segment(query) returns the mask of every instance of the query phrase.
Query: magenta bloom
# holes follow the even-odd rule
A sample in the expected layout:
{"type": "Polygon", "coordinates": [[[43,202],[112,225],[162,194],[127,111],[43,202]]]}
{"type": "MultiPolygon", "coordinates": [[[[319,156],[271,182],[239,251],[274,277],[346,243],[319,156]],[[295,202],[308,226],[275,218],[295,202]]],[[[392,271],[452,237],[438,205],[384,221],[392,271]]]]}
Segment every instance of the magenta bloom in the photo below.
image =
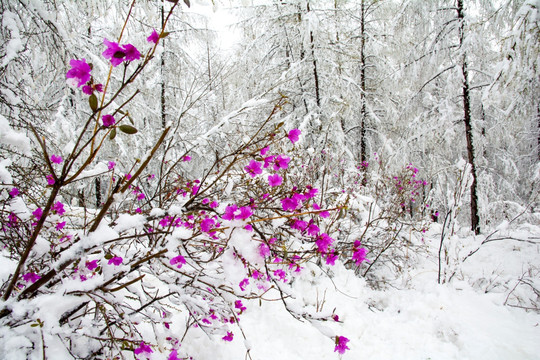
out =
{"type": "Polygon", "coordinates": [[[333,253],[329,254],[328,254],[326,258],[326,264],[332,266],[336,265],[335,264],[335,262],[338,258],[338,255],[334,255],[333,253]]]}
{"type": "Polygon", "coordinates": [[[191,161],[191,157],[189,155],[185,155],[187,156],[184,156],[182,160],[183,162],[187,162],[191,161]]]}
{"type": "Polygon", "coordinates": [[[52,186],[53,185],[55,184],[55,180],[53,175],[51,174],[50,174],[46,176],[47,184],[52,186]]]}
{"type": "Polygon", "coordinates": [[[109,259],[108,263],[109,265],[113,264],[114,266],[118,266],[122,264],[124,258],[116,256],[110,259],[109,259]]]}
{"type": "Polygon", "coordinates": [[[65,211],[63,204],[59,201],[55,203],[52,208],[52,211],[60,215],[62,215],[66,212],[65,211]]]}
{"type": "Polygon", "coordinates": [[[307,229],[307,231],[308,235],[313,236],[317,236],[320,230],[318,226],[315,224],[310,224],[307,229]]]}
{"type": "Polygon", "coordinates": [[[336,343],[334,352],[336,352],[336,351],[340,354],[344,354],[346,350],[350,350],[350,348],[346,345],[350,340],[347,338],[343,336],[336,336],[336,343]]]}
{"type": "Polygon", "coordinates": [[[231,332],[227,332],[227,335],[221,338],[225,341],[231,342],[233,340],[234,334],[231,332]]]}
{"type": "Polygon", "coordinates": [[[242,313],[247,309],[243,304],[241,300],[236,300],[235,303],[235,308],[240,310],[240,313],[242,313]]]}
{"type": "Polygon", "coordinates": [[[139,347],[134,350],[134,354],[137,355],[138,355],[144,352],[145,353],[152,353],[153,351],[149,345],[147,345],[143,342],[141,342],[139,347]]]}
{"type": "Polygon", "coordinates": [[[185,258],[182,255],[178,255],[170,260],[170,264],[172,265],[176,265],[179,270],[186,262],[185,258]]]}
{"type": "Polygon", "coordinates": [[[63,222],[59,222],[56,226],[56,230],[59,231],[60,231],[65,227],[66,223],[64,220],[63,222]]]}
{"type": "Polygon", "coordinates": [[[369,260],[366,258],[367,250],[368,249],[361,247],[363,248],[355,248],[352,258],[357,266],[359,266],[363,263],[362,262],[369,260]]]}
{"type": "Polygon", "coordinates": [[[289,139],[293,144],[299,140],[299,136],[301,133],[302,132],[298,129],[293,129],[291,130],[290,130],[287,137],[289,138],[289,139]]]}
{"type": "Polygon", "coordinates": [[[239,214],[235,216],[235,218],[243,220],[245,220],[247,219],[253,214],[250,207],[248,206],[244,207],[241,207],[239,210],[240,213],[239,214]]]}
{"type": "Polygon", "coordinates": [[[270,255],[270,250],[267,244],[261,243],[259,246],[259,254],[264,258],[270,255]]]}
{"type": "Polygon", "coordinates": [[[262,156],[266,155],[267,151],[268,152],[270,147],[268,146],[265,147],[260,150],[260,155],[262,156]]]}
{"type": "Polygon", "coordinates": [[[170,354],[168,358],[168,360],[183,360],[178,357],[178,355],[177,350],[173,350],[170,354]]]}
{"type": "Polygon", "coordinates": [[[66,74],[66,79],[73,79],[68,81],[71,85],[79,87],[83,85],[89,81],[91,77],[90,75],[91,69],[89,64],[87,64],[84,58],[80,60],[74,59],[70,60],[70,64],[71,68],[66,74]]]}
{"type": "Polygon", "coordinates": [[[252,159],[249,164],[250,165],[245,166],[245,170],[250,176],[254,178],[257,175],[262,173],[262,167],[261,163],[256,161],[252,159]]]}
{"type": "Polygon", "coordinates": [[[113,170],[116,164],[114,163],[116,162],[110,161],[108,163],[108,168],[109,170],[113,170]]]}
{"type": "Polygon", "coordinates": [[[9,195],[12,197],[15,197],[19,195],[20,193],[18,189],[18,188],[15,187],[13,188],[9,191],[9,195]]]}
{"type": "Polygon", "coordinates": [[[41,278],[41,276],[35,273],[26,273],[28,274],[24,274],[22,277],[24,281],[34,283],[41,278]]]}
{"type": "Polygon", "coordinates": [[[329,246],[334,242],[334,239],[329,236],[328,234],[324,233],[317,238],[316,244],[320,253],[327,253],[328,251],[329,246]]]}
{"type": "Polygon", "coordinates": [[[233,204],[234,205],[228,206],[226,207],[225,212],[222,216],[222,219],[231,221],[235,219],[235,217],[234,213],[235,213],[237,209],[237,205],[233,204]]]}
{"type": "Polygon", "coordinates": [[[109,114],[102,116],[102,122],[104,127],[109,127],[115,124],[115,118],[111,115],[107,115],[109,114]]]}
{"type": "Polygon", "coordinates": [[[206,218],[201,221],[201,230],[204,232],[209,232],[213,229],[215,225],[215,221],[214,220],[210,218],[206,218]]]}
{"type": "Polygon", "coordinates": [[[32,215],[38,220],[42,217],[43,213],[43,210],[42,209],[38,207],[37,209],[32,212],[32,215]]]}
{"type": "Polygon", "coordinates": [[[285,199],[281,199],[281,201],[282,207],[284,211],[292,211],[296,210],[299,205],[298,201],[296,199],[292,198],[283,198],[285,199]]]}
{"type": "Polygon", "coordinates": [[[239,284],[240,289],[243,291],[245,291],[246,286],[249,284],[249,280],[246,278],[244,278],[239,284]]]}
{"type": "Polygon", "coordinates": [[[110,60],[113,67],[115,67],[123,62],[126,56],[126,52],[125,51],[118,43],[109,41],[105,38],[103,42],[107,47],[107,48],[102,54],[105,58],[110,60]]]}
{"type": "Polygon", "coordinates": [[[95,84],[91,86],[89,85],[82,86],[84,87],[82,89],[83,93],[84,93],[88,95],[92,95],[94,91],[101,92],[103,92],[103,85],[101,84],[95,84]]]}
{"type": "Polygon", "coordinates": [[[153,42],[151,43],[157,44],[159,40],[159,35],[155,29],[154,28],[151,34],[147,39],[148,42],[153,42]]]}
{"type": "Polygon", "coordinates": [[[262,167],[267,168],[273,163],[273,162],[275,158],[275,156],[271,155],[269,156],[264,158],[264,166],[262,167]]]}
{"type": "Polygon", "coordinates": [[[278,269],[273,272],[275,276],[279,277],[282,281],[286,282],[286,275],[285,271],[281,269],[278,269]]]}
{"type": "Polygon", "coordinates": [[[281,169],[286,169],[288,166],[289,161],[290,163],[290,158],[284,155],[279,155],[274,159],[273,164],[274,162],[273,168],[276,172],[277,171],[281,169]]]}
{"type": "Polygon", "coordinates": [[[50,159],[52,163],[57,164],[63,163],[62,162],[63,160],[61,156],[59,156],[52,154],[54,155],[51,155],[50,159]]]}
{"type": "Polygon", "coordinates": [[[123,46],[123,49],[125,53],[125,60],[128,61],[139,60],[141,55],[140,56],[140,52],[136,49],[136,47],[131,44],[127,44],[123,46]]]}
{"type": "Polygon", "coordinates": [[[91,271],[97,268],[98,267],[98,263],[97,265],[98,260],[94,260],[92,261],[86,261],[86,263],[85,265],[87,269],[91,271]]]}
{"type": "Polygon", "coordinates": [[[279,186],[281,185],[283,180],[281,176],[278,174],[273,174],[275,175],[270,175],[268,178],[269,185],[272,187],[279,186]]]}

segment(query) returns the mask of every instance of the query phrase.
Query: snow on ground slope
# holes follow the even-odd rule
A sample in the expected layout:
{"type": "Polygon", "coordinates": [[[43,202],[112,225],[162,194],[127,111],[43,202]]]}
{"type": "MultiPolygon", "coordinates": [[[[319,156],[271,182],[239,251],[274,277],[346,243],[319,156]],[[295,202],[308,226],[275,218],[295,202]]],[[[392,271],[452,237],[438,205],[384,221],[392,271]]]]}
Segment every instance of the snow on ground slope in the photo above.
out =
{"type": "MultiPolygon", "coordinates": [[[[437,284],[437,260],[438,240],[435,229],[431,236],[432,255],[407,274],[409,281],[401,288],[389,286],[383,290],[373,290],[350,270],[337,266],[331,269],[334,275],[331,281],[315,267],[306,269],[295,282],[307,303],[325,313],[335,312],[343,324],[326,322],[320,331],[307,322],[300,322],[286,312],[281,302],[251,302],[241,321],[247,342],[243,339],[239,330],[235,329],[235,339],[230,343],[212,341],[200,332],[191,332],[183,343],[183,350],[196,355],[196,360],[245,359],[247,346],[251,348],[250,357],[255,360],[338,359],[339,355],[335,353],[333,341],[323,334],[342,335],[350,338],[349,349],[341,359],[408,359],[423,360],[466,359],[477,360],[540,359],[540,313],[509,306],[513,295],[519,288],[514,286],[524,274],[534,275],[534,268],[540,267],[540,245],[516,240],[503,240],[486,243],[459,267],[450,281],[442,285],[437,284]],[[312,270],[316,275],[316,281],[309,281],[312,270]]],[[[450,239],[462,252],[456,255],[462,257],[477,247],[484,238],[461,234],[450,239]]],[[[499,237],[509,236],[531,239],[540,237],[539,227],[530,226],[526,232],[515,230],[509,233],[500,232],[499,237]]]]}

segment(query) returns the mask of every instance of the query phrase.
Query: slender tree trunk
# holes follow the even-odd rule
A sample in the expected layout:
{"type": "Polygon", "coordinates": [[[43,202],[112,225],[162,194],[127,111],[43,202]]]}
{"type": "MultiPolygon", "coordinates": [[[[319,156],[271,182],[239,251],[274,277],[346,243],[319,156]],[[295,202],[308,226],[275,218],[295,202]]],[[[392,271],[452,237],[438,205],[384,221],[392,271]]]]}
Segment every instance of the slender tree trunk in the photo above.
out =
{"type": "MultiPolygon", "coordinates": [[[[475,161],[473,137],[470,97],[470,90],[468,78],[468,70],[466,53],[462,48],[462,65],[461,67],[463,79],[463,85],[462,89],[465,131],[467,146],[468,161],[471,166],[472,182],[470,191],[471,195],[471,228],[476,234],[480,234],[480,226],[478,206],[477,183],[477,174],[475,161]]],[[[463,0],[457,0],[457,6],[458,18],[460,22],[460,32],[459,36],[460,42],[460,49],[463,45],[464,37],[464,17],[463,0]]]]}
{"type": "Polygon", "coordinates": [[[361,41],[360,52],[360,62],[361,70],[360,68],[361,82],[360,84],[361,88],[360,100],[361,102],[361,111],[360,118],[361,116],[360,137],[360,160],[363,164],[363,162],[367,161],[366,129],[366,120],[367,116],[366,103],[366,83],[365,74],[366,64],[365,47],[366,43],[365,28],[365,17],[366,9],[364,0],[361,1],[360,28],[361,33],[360,36],[361,41]]]}
{"type": "Polygon", "coordinates": [[[537,144],[537,157],[539,162],[540,160],[540,101],[537,106],[537,124],[538,128],[537,129],[538,133],[537,144]]]}
{"type": "MultiPolygon", "coordinates": [[[[310,31],[310,45],[312,60],[313,75],[314,79],[315,91],[316,103],[318,108],[320,108],[320,100],[319,83],[319,79],[318,75],[317,64],[314,49],[314,38],[313,33],[314,32],[310,31]]],[[[310,12],[310,5],[308,0],[307,5],[307,11],[310,12]]]]}
{"type": "MultiPolygon", "coordinates": [[[[161,62],[160,66],[161,80],[161,114],[162,128],[165,129],[166,127],[166,114],[165,81],[164,77],[165,75],[165,37],[161,41],[164,50],[161,56],[161,62]]],[[[161,9],[161,14],[162,28],[165,20],[164,15],[164,4],[162,4],[161,9]]]]}

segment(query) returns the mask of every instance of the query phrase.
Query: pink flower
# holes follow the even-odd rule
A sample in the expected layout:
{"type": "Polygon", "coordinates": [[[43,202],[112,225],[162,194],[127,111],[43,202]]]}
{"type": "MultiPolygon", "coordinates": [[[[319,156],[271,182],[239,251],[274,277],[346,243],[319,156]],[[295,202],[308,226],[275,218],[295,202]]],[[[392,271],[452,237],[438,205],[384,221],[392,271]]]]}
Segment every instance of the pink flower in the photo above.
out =
{"type": "Polygon", "coordinates": [[[332,266],[336,265],[335,264],[335,262],[338,258],[338,255],[333,255],[335,254],[331,253],[327,255],[326,260],[326,264],[332,266]]]}
{"type": "Polygon", "coordinates": [[[91,85],[87,85],[83,86],[82,90],[83,92],[84,93],[88,95],[92,95],[94,91],[103,92],[103,85],[101,84],[95,84],[91,85]]]}
{"type": "Polygon", "coordinates": [[[34,283],[41,278],[41,276],[37,274],[32,272],[33,273],[28,273],[23,275],[22,277],[24,281],[34,283]]]}
{"type": "Polygon", "coordinates": [[[94,260],[92,261],[86,261],[86,263],[85,265],[87,269],[91,271],[97,268],[98,267],[98,263],[97,265],[98,260],[94,260]]]}
{"type": "Polygon", "coordinates": [[[284,211],[292,211],[296,210],[299,205],[298,201],[296,199],[292,198],[285,198],[280,200],[284,211]]]}
{"type": "Polygon", "coordinates": [[[115,118],[111,115],[107,114],[102,117],[102,122],[104,127],[109,127],[115,124],[115,118]]]}
{"type": "Polygon", "coordinates": [[[234,334],[231,332],[227,332],[227,335],[221,338],[225,341],[231,342],[233,340],[234,334]]]}
{"type": "Polygon", "coordinates": [[[237,205],[233,204],[234,205],[228,206],[226,207],[225,212],[222,216],[222,219],[231,221],[235,219],[235,217],[234,213],[235,213],[237,209],[237,205]]]}
{"type": "Polygon", "coordinates": [[[153,42],[151,43],[157,44],[159,40],[159,35],[155,29],[154,28],[151,34],[147,39],[148,42],[153,42]]]}
{"type": "Polygon", "coordinates": [[[279,155],[274,159],[273,164],[273,168],[276,172],[277,171],[281,169],[286,169],[288,166],[289,161],[290,163],[290,158],[284,155],[279,155]]]}
{"type": "Polygon", "coordinates": [[[319,190],[308,185],[306,188],[307,188],[307,190],[304,194],[305,197],[308,198],[314,198],[316,195],[318,191],[319,190]]]}
{"type": "Polygon", "coordinates": [[[123,62],[126,55],[125,51],[124,50],[118,43],[109,41],[105,38],[103,42],[107,47],[107,48],[102,54],[105,58],[110,60],[113,67],[115,67],[123,62]]]}
{"type": "Polygon", "coordinates": [[[124,258],[116,256],[110,259],[109,259],[108,263],[109,265],[113,264],[114,266],[118,266],[122,264],[124,258]]]}
{"type": "Polygon", "coordinates": [[[123,49],[125,53],[125,60],[128,61],[139,60],[141,55],[140,56],[140,52],[131,44],[127,44],[123,46],[123,49]]]}
{"type": "Polygon", "coordinates": [[[249,284],[249,279],[245,278],[239,283],[240,290],[245,291],[246,286],[249,284]]]}
{"type": "Polygon", "coordinates": [[[271,155],[272,156],[265,157],[264,160],[264,166],[262,167],[267,168],[273,163],[273,162],[275,158],[275,156],[271,155]]]}
{"type": "Polygon", "coordinates": [[[279,277],[282,281],[286,282],[286,273],[282,269],[278,269],[273,272],[275,277],[276,276],[279,277]]]}
{"type": "Polygon", "coordinates": [[[361,263],[368,260],[366,257],[367,251],[367,249],[362,247],[363,248],[355,248],[352,258],[355,262],[356,265],[360,267],[361,263]]]}
{"type": "Polygon", "coordinates": [[[252,159],[248,165],[244,167],[245,171],[252,177],[254,178],[257,175],[262,173],[262,167],[261,163],[256,161],[252,159]]]}
{"type": "Polygon", "coordinates": [[[270,250],[267,244],[261,243],[259,246],[259,254],[264,258],[270,255],[270,250]]]}
{"type": "Polygon", "coordinates": [[[266,154],[269,150],[269,146],[267,146],[263,148],[260,151],[260,155],[262,156],[266,155],[266,154]]]}
{"type": "Polygon", "coordinates": [[[62,162],[63,160],[61,156],[59,156],[52,154],[54,155],[51,155],[50,159],[52,163],[57,164],[63,163],[62,162]]]}
{"type": "Polygon", "coordinates": [[[209,232],[213,229],[215,225],[215,221],[213,219],[209,218],[206,218],[201,221],[201,225],[200,226],[202,231],[205,232],[209,232]]]}
{"type": "Polygon", "coordinates": [[[287,137],[289,138],[289,139],[293,144],[299,140],[299,136],[301,133],[302,132],[298,129],[293,129],[291,130],[290,130],[287,137]]]}
{"type": "Polygon", "coordinates": [[[318,226],[315,224],[310,224],[308,227],[307,231],[308,235],[313,236],[317,236],[320,230],[318,226]]]}
{"type": "Polygon", "coordinates": [[[70,64],[71,68],[66,74],[66,79],[73,79],[67,82],[71,84],[71,85],[79,87],[83,85],[89,81],[91,77],[90,74],[91,70],[90,65],[87,64],[84,58],[80,60],[74,59],[70,60],[70,64]]]}
{"type": "Polygon", "coordinates": [[[9,191],[9,195],[12,197],[15,197],[19,195],[20,193],[18,189],[19,188],[14,187],[9,191]]]}
{"type": "Polygon", "coordinates": [[[189,155],[185,155],[182,159],[183,162],[187,162],[191,161],[191,157],[189,155]]]}
{"type": "Polygon", "coordinates": [[[283,180],[281,176],[278,174],[273,174],[275,175],[270,175],[268,178],[269,185],[272,187],[279,186],[281,185],[283,180]]]}
{"type": "Polygon", "coordinates": [[[345,345],[349,342],[349,339],[343,336],[336,336],[336,343],[334,352],[336,352],[336,351],[340,354],[344,354],[346,350],[350,350],[350,348],[345,345]]]}
{"type": "Polygon", "coordinates": [[[63,204],[59,201],[55,203],[52,208],[52,211],[60,215],[62,215],[66,212],[65,211],[63,204]]]}
{"type": "Polygon", "coordinates": [[[55,184],[55,180],[53,175],[51,174],[50,174],[46,176],[47,184],[52,186],[53,185],[55,184]]]}
{"type": "Polygon", "coordinates": [[[169,356],[167,360],[182,360],[182,359],[178,357],[178,354],[176,349],[172,351],[169,356]]]}
{"type": "Polygon", "coordinates": [[[63,222],[59,222],[56,226],[56,230],[59,231],[60,231],[65,227],[66,223],[64,220],[63,222]]]}
{"type": "Polygon", "coordinates": [[[219,205],[220,204],[216,201],[212,201],[214,202],[211,202],[209,206],[213,209],[218,207],[219,205]]]}
{"type": "Polygon", "coordinates": [[[113,170],[116,164],[114,163],[116,162],[110,161],[108,163],[108,168],[109,170],[113,170]]]}
{"type": "Polygon", "coordinates": [[[334,242],[334,239],[329,236],[328,234],[324,233],[317,238],[316,244],[320,253],[327,253],[328,251],[329,246],[334,242]]]}
{"type": "Polygon", "coordinates": [[[145,197],[144,193],[139,193],[137,196],[137,200],[143,200],[145,197]]]}
{"type": "Polygon", "coordinates": [[[32,215],[37,219],[35,220],[39,220],[42,217],[43,213],[42,209],[38,207],[37,209],[32,212],[32,215]]]}
{"type": "Polygon", "coordinates": [[[235,303],[235,308],[240,310],[240,313],[242,313],[247,309],[243,304],[241,300],[236,300],[235,303]]]}
{"type": "Polygon", "coordinates": [[[244,206],[246,207],[241,207],[239,210],[239,214],[234,217],[237,219],[245,220],[247,219],[253,214],[250,207],[248,206],[244,206]]]}
{"type": "Polygon", "coordinates": [[[176,267],[180,269],[186,262],[185,258],[182,255],[178,255],[170,260],[170,264],[172,265],[176,265],[178,266],[176,267]]]}
{"type": "Polygon", "coordinates": [[[135,355],[138,355],[142,353],[153,353],[153,351],[149,345],[147,345],[143,342],[141,342],[138,348],[135,349],[134,352],[135,355]]]}

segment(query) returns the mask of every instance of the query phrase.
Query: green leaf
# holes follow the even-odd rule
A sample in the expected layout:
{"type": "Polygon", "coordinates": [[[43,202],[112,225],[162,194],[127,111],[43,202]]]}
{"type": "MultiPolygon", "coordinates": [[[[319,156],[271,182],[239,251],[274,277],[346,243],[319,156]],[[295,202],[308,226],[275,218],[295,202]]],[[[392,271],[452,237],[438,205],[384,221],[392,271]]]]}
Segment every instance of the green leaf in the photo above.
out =
{"type": "Polygon", "coordinates": [[[35,323],[30,325],[32,327],[37,327],[40,325],[35,323]]]}
{"type": "Polygon", "coordinates": [[[116,137],[117,131],[116,133],[116,128],[113,128],[111,131],[109,138],[111,140],[112,140],[116,137]]]}
{"type": "Polygon", "coordinates": [[[127,134],[134,134],[138,132],[138,130],[134,127],[130,125],[124,124],[123,124],[118,127],[122,132],[123,132],[127,134]]]}
{"type": "Polygon", "coordinates": [[[159,36],[160,39],[163,39],[167,37],[170,33],[171,32],[164,32],[166,31],[162,32],[159,36]]]}
{"type": "Polygon", "coordinates": [[[109,253],[108,253],[104,256],[105,258],[105,259],[109,260],[113,258],[113,255],[109,253]]]}
{"type": "Polygon", "coordinates": [[[89,98],[89,104],[92,111],[96,112],[96,111],[98,107],[98,100],[95,94],[91,94],[89,98]]]}

